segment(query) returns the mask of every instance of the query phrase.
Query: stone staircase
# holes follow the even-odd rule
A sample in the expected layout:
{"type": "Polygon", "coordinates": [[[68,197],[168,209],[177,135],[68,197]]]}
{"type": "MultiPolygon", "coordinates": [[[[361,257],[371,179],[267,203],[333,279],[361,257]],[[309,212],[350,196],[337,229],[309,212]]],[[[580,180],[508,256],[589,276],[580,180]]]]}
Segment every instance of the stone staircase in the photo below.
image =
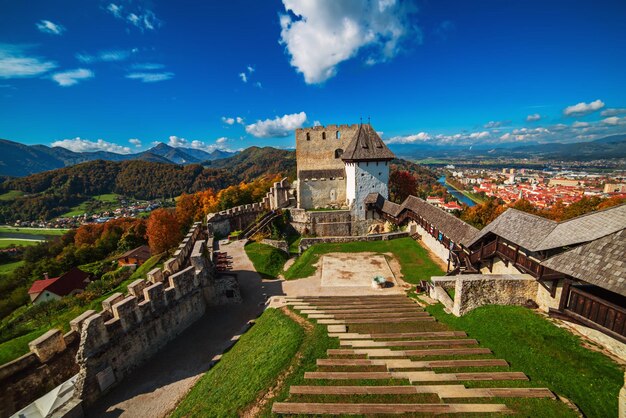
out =
{"type": "Polygon", "coordinates": [[[481,414],[509,414],[515,412],[502,400],[508,398],[556,398],[549,389],[529,387],[506,387],[506,381],[529,381],[525,373],[510,371],[507,362],[492,355],[491,350],[479,346],[479,342],[460,331],[453,331],[438,322],[418,305],[403,295],[390,296],[316,297],[287,298],[287,303],[302,314],[328,327],[329,336],[339,338],[340,348],[327,350],[327,358],[317,359],[317,371],[304,373],[307,385],[291,386],[287,401],[273,403],[272,413],[283,415],[413,415],[454,414],[468,415],[481,414]],[[467,387],[463,382],[497,382],[486,387],[467,387]]]}

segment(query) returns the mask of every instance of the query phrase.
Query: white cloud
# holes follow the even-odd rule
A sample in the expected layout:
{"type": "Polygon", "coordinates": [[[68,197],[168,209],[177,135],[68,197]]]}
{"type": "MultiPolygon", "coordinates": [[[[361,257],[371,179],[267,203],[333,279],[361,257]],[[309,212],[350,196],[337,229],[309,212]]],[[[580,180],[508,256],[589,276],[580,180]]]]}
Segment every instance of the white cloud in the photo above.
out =
{"type": "Polygon", "coordinates": [[[118,19],[126,22],[136,27],[142,31],[147,30],[154,30],[162,25],[162,22],[158,19],[153,11],[137,5],[132,11],[128,9],[128,13],[125,12],[125,7],[111,2],[106,8],[106,10],[118,19]]]}
{"type": "Polygon", "coordinates": [[[281,42],[291,57],[291,64],[298,72],[302,73],[307,84],[321,83],[336,75],[338,64],[355,57],[362,50],[367,49],[368,54],[367,61],[371,65],[391,59],[399,52],[401,42],[412,33],[415,40],[420,38],[419,30],[409,20],[409,16],[415,9],[410,3],[393,0],[373,0],[351,1],[323,0],[283,0],[284,7],[289,14],[280,15],[281,35],[281,42]],[[296,18],[292,19],[292,13],[296,18]]]}
{"type": "Polygon", "coordinates": [[[56,63],[51,61],[47,61],[38,57],[30,56],[26,56],[26,51],[28,47],[16,45],[0,44],[0,78],[4,79],[36,77],[49,71],[57,67],[56,63]]]}
{"type": "Polygon", "coordinates": [[[143,72],[134,72],[126,75],[126,78],[139,80],[145,83],[149,83],[169,80],[174,77],[174,73],[170,72],[162,72],[158,73],[158,72],[153,73],[143,72]]]}
{"type": "Polygon", "coordinates": [[[94,77],[94,73],[90,70],[82,68],[77,69],[59,72],[52,75],[51,78],[61,86],[66,87],[74,85],[84,80],[89,79],[94,77]]]}
{"type": "Polygon", "coordinates": [[[36,27],[42,32],[57,35],[61,35],[66,29],[65,27],[59,24],[56,24],[48,20],[42,20],[36,23],[36,27]]]}
{"type": "Polygon", "coordinates": [[[614,116],[618,116],[624,114],[626,114],[626,108],[609,108],[601,112],[601,116],[605,117],[614,116]]]}
{"type": "Polygon", "coordinates": [[[240,74],[239,72],[239,76],[244,83],[247,83],[248,80],[247,75],[245,72],[241,72],[240,74]]]}
{"type": "Polygon", "coordinates": [[[574,128],[584,128],[590,126],[590,124],[586,122],[583,122],[577,121],[572,124],[573,129],[574,128]]]}
{"type": "Polygon", "coordinates": [[[128,142],[132,144],[136,147],[138,148],[141,147],[142,143],[141,140],[140,140],[136,138],[133,138],[128,140],[128,142]]]}
{"type": "Polygon", "coordinates": [[[599,99],[589,103],[581,102],[575,105],[569,106],[565,108],[563,112],[565,116],[575,116],[588,114],[597,111],[605,106],[604,102],[599,99]]]}
{"type": "Polygon", "coordinates": [[[489,132],[485,131],[481,131],[483,132],[475,132],[470,134],[469,137],[471,139],[483,139],[490,136],[489,132]]]}
{"type": "Polygon", "coordinates": [[[613,117],[608,117],[602,120],[602,124],[614,126],[624,124],[626,123],[626,117],[622,117],[622,118],[615,116],[611,116],[613,117]]]}
{"type": "Polygon", "coordinates": [[[251,65],[247,66],[247,69],[248,73],[252,74],[255,70],[256,69],[252,66],[251,65]]]}
{"type": "Polygon", "coordinates": [[[99,139],[95,142],[77,137],[73,139],[66,139],[53,142],[50,146],[57,147],[62,147],[75,152],[87,152],[104,151],[122,154],[128,154],[132,152],[130,148],[126,147],[99,139]]]}
{"type": "Polygon", "coordinates": [[[170,136],[168,139],[168,145],[174,147],[184,147],[188,146],[188,141],[184,138],[179,137],[175,136],[170,136]]]}
{"type": "Polygon", "coordinates": [[[292,132],[294,130],[301,127],[307,121],[307,116],[305,112],[299,112],[301,113],[287,114],[281,117],[277,117],[273,119],[259,120],[255,123],[246,126],[245,128],[247,133],[259,138],[273,138],[289,136],[292,132]]]}
{"type": "Polygon", "coordinates": [[[411,144],[417,142],[424,142],[428,141],[432,139],[431,135],[425,132],[420,132],[416,134],[405,136],[399,136],[393,137],[386,141],[389,144],[411,144]]]}
{"type": "Polygon", "coordinates": [[[215,141],[217,145],[218,144],[225,144],[228,140],[229,139],[225,137],[221,137],[219,138],[215,141]]]}
{"type": "Polygon", "coordinates": [[[232,125],[235,123],[235,119],[231,117],[227,118],[228,117],[222,117],[222,120],[225,124],[232,125]]]}
{"type": "Polygon", "coordinates": [[[129,58],[131,54],[137,51],[137,49],[133,49],[129,50],[110,50],[100,51],[95,54],[76,53],[76,59],[84,63],[103,62],[116,62],[123,61],[129,58]]]}
{"type": "Polygon", "coordinates": [[[509,125],[512,122],[510,121],[491,121],[484,125],[485,130],[486,129],[488,129],[497,128],[509,125]]]}
{"type": "Polygon", "coordinates": [[[134,70],[146,71],[163,69],[165,67],[163,64],[153,63],[139,63],[131,65],[131,69],[134,70]]]}
{"type": "Polygon", "coordinates": [[[533,113],[535,114],[531,114],[526,117],[526,121],[531,122],[539,121],[541,119],[541,115],[537,113],[533,113]]]}
{"type": "Polygon", "coordinates": [[[242,124],[244,123],[244,119],[241,117],[236,117],[235,119],[238,124],[242,124]]]}
{"type": "Polygon", "coordinates": [[[221,137],[215,140],[215,144],[208,144],[203,141],[199,140],[195,140],[189,141],[187,139],[173,135],[168,138],[168,145],[172,147],[180,148],[181,147],[186,148],[190,148],[202,150],[207,152],[211,152],[217,149],[227,149],[223,146],[229,141],[227,137],[221,137]]]}
{"type": "Polygon", "coordinates": [[[313,123],[314,128],[316,126],[320,126],[322,125],[320,121],[316,120],[313,123]]]}

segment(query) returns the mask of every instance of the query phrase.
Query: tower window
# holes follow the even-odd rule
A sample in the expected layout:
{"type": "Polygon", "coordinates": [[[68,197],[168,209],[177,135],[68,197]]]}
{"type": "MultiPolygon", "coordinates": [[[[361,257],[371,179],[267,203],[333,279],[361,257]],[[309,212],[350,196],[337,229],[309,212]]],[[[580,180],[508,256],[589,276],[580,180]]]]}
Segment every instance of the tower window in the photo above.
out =
{"type": "Polygon", "coordinates": [[[336,139],[341,139],[341,135],[340,131],[336,131],[336,139]]]}
{"type": "Polygon", "coordinates": [[[326,138],[326,133],[324,132],[322,132],[322,139],[325,140],[326,138]]]}
{"type": "Polygon", "coordinates": [[[308,131],[306,134],[306,140],[309,141],[310,141],[310,134],[308,131]]]}
{"type": "Polygon", "coordinates": [[[341,149],[336,149],[335,152],[335,157],[336,159],[341,158],[342,154],[343,154],[343,150],[341,149]]]}

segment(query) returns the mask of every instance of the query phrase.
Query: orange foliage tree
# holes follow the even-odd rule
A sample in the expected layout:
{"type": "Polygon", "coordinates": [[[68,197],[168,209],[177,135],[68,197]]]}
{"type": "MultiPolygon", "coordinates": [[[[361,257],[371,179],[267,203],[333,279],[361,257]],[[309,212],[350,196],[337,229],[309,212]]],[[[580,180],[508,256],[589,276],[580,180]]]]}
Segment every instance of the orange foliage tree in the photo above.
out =
{"type": "Polygon", "coordinates": [[[174,211],[165,209],[156,209],[151,214],[147,223],[147,232],[148,242],[152,253],[157,254],[168,250],[177,245],[182,238],[181,226],[174,211]]]}

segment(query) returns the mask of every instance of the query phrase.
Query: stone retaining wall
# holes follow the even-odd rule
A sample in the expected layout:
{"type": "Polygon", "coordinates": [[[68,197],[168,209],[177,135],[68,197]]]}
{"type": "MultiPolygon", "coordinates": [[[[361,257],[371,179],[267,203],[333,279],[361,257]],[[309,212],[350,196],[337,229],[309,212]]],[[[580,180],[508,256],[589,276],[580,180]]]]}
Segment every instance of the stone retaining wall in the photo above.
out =
{"type": "Polygon", "coordinates": [[[431,278],[432,285],[430,289],[430,297],[441,301],[455,316],[461,316],[478,307],[491,304],[500,305],[525,305],[529,300],[534,301],[537,295],[537,281],[529,274],[509,275],[490,275],[470,274],[468,275],[436,277],[431,278]],[[454,283],[454,298],[452,309],[448,306],[451,302],[445,298],[450,299],[445,289],[451,288],[454,283]]]}
{"type": "Polygon", "coordinates": [[[264,239],[260,242],[263,244],[271,246],[280,250],[288,254],[289,254],[289,244],[284,240],[280,240],[264,239]]]}

